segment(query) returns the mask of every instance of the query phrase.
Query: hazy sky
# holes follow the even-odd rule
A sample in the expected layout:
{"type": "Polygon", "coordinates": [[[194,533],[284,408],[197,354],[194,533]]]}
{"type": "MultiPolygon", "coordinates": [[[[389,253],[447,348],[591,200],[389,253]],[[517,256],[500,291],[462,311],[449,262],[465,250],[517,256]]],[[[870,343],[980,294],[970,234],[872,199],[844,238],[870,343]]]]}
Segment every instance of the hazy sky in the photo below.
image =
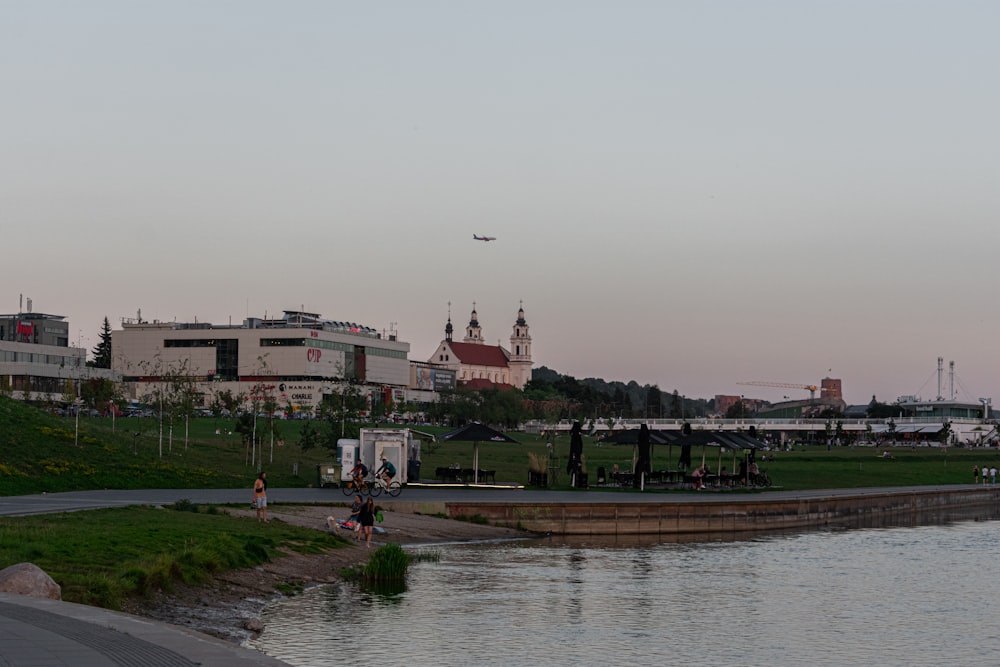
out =
{"type": "Polygon", "coordinates": [[[17,312],[19,294],[32,298],[35,311],[68,316],[75,342],[92,349],[104,315],[118,328],[122,317],[224,323],[299,308],[397,333],[411,344],[410,359],[427,360],[442,337],[449,306],[459,338],[475,301],[486,340],[506,345],[521,301],[532,333],[534,362],[573,376],[636,381],[698,398],[732,393],[775,400],[808,392],[737,385],[752,380],[816,384],[825,376],[841,378],[848,403],[937,395],[936,358],[956,361],[960,399],[1000,395],[1000,310],[995,304],[1000,208],[1000,3],[950,1],[515,2],[173,0],[169,2],[0,0],[0,220],[4,266],[0,312],[17,312]],[[473,232],[499,237],[491,243],[472,241],[473,232]]]}

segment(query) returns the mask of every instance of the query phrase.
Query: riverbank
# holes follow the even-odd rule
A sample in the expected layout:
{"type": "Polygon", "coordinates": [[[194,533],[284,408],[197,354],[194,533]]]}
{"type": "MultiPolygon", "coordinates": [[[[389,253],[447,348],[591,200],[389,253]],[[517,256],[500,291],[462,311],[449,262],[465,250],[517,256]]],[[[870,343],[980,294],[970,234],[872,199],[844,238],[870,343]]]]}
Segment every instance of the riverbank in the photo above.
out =
{"type": "MultiPolygon", "coordinates": [[[[123,610],[132,614],[185,627],[239,644],[263,630],[259,620],[261,610],[266,604],[282,595],[295,593],[309,587],[338,582],[343,569],[364,563],[372,552],[361,542],[356,542],[345,534],[349,541],[346,547],[318,555],[289,552],[258,567],[222,572],[208,585],[193,587],[178,584],[172,590],[157,592],[147,598],[129,600],[123,610]]],[[[517,530],[459,520],[389,510],[383,512],[386,534],[373,538],[373,546],[390,543],[416,548],[446,543],[525,538],[531,534],[517,530]]],[[[348,511],[344,506],[316,505],[276,505],[269,508],[269,520],[328,531],[327,517],[346,518],[348,511]]],[[[230,515],[250,518],[252,511],[228,509],[230,515]]],[[[268,524],[260,524],[262,537],[267,534],[268,524]]]]}

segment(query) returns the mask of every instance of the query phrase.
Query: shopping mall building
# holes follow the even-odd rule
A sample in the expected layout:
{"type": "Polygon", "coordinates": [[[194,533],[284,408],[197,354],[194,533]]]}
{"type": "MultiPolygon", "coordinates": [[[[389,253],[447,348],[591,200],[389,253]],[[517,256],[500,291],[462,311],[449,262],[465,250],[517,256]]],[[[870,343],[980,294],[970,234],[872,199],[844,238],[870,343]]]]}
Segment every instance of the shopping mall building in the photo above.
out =
{"type": "MultiPolygon", "coordinates": [[[[413,387],[411,364],[408,360],[409,344],[398,340],[394,333],[383,333],[355,323],[327,320],[314,313],[286,310],[280,319],[248,318],[238,325],[217,325],[202,323],[124,321],[121,330],[112,331],[113,369],[121,373],[131,399],[143,402],[168,382],[167,378],[180,378],[192,383],[199,404],[209,406],[217,393],[227,390],[247,397],[245,408],[266,396],[284,410],[313,412],[324,397],[348,383],[364,387],[372,402],[430,399],[413,387]]],[[[438,388],[455,387],[454,374],[438,369],[438,388]]]]}

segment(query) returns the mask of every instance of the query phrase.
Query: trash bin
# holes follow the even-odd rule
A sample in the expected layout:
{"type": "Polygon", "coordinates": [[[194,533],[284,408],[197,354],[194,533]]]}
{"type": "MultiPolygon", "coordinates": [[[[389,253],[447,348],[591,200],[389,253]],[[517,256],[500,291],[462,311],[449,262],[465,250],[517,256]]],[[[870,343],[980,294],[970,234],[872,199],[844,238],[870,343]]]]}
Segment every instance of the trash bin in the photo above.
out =
{"type": "Polygon", "coordinates": [[[336,474],[336,465],[328,463],[326,464],[321,464],[317,466],[317,483],[320,488],[331,486],[339,486],[339,480],[336,474]]]}
{"type": "Polygon", "coordinates": [[[418,460],[409,460],[407,468],[407,482],[418,482],[420,479],[420,470],[421,462],[418,460]]]}

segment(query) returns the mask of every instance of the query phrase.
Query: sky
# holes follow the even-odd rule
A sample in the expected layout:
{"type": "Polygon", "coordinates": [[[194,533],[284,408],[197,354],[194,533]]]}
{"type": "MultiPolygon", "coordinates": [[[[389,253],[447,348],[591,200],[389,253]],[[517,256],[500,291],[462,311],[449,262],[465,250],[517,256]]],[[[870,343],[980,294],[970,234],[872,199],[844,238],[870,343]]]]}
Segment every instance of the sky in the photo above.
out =
{"type": "Polygon", "coordinates": [[[1000,397],[1000,309],[995,306],[1000,177],[999,2],[917,0],[613,2],[264,1],[0,0],[0,233],[3,262],[0,312],[17,312],[22,295],[39,312],[67,316],[73,344],[94,348],[104,316],[118,329],[123,318],[225,324],[293,309],[398,332],[414,360],[428,360],[442,337],[449,310],[459,339],[475,303],[486,342],[508,345],[519,304],[530,327],[534,363],[574,377],[638,382],[696,398],[741,394],[774,401],[808,396],[805,390],[739,385],[747,380],[813,385],[825,377],[841,378],[847,403],[892,402],[900,395],[937,396],[937,357],[956,362],[955,398],[1000,397]]]}

